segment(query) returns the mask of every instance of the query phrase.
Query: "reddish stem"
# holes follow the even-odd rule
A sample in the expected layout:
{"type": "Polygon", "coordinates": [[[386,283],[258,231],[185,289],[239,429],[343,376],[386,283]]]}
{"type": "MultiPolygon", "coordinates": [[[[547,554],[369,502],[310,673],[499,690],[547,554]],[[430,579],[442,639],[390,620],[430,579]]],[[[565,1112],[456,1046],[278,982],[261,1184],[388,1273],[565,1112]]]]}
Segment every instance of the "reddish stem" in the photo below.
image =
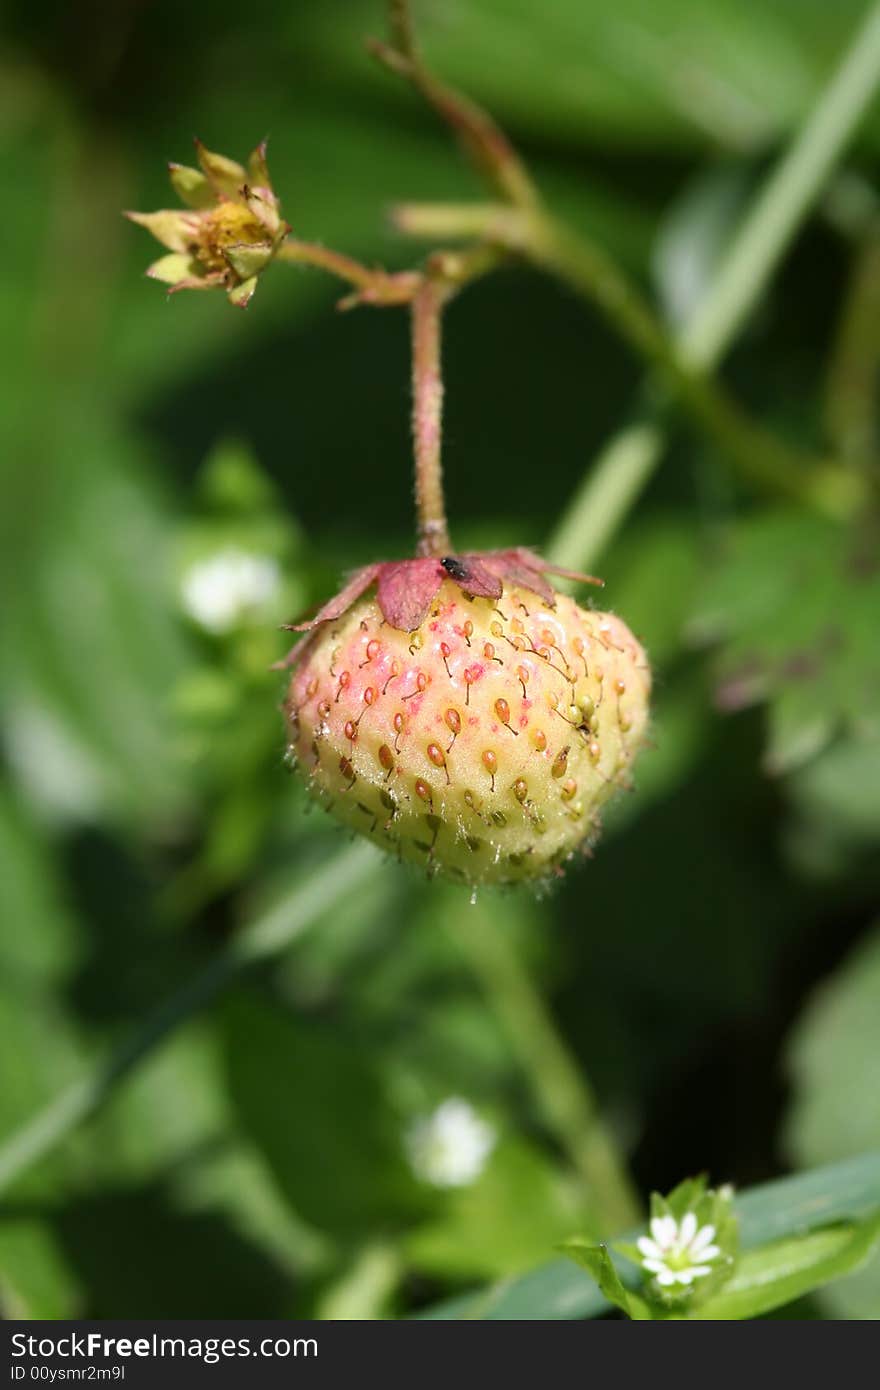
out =
{"type": "Polygon", "coordinates": [[[427,276],[412,299],[411,312],[412,334],[412,420],[415,472],[415,492],[418,522],[418,554],[422,556],[444,556],[451,548],[445,512],[442,477],[441,436],[443,388],[441,372],[441,319],[443,306],[450,288],[427,276]]]}

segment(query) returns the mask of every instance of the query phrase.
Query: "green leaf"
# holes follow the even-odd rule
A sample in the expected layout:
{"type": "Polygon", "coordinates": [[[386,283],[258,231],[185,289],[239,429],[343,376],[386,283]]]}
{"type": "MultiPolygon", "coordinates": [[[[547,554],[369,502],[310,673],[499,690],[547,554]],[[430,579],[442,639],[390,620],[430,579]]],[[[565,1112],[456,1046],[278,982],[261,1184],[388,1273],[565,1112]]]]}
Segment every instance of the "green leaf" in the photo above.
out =
{"type": "Polygon", "coordinates": [[[59,979],[64,977],[83,948],[82,932],[63,896],[63,892],[45,835],[4,790],[0,787],[0,881],[3,887],[3,911],[0,915],[0,988],[20,989],[24,981],[59,979]]]}
{"type": "Polygon", "coordinates": [[[795,1092],[787,1123],[787,1142],[790,1150],[804,1161],[820,1161],[880,1145],[880,1108],[877,1104],[877,1060],[880,1054],[880,925],[836,973],[816,992],[789,1039],[788,1066],[795,1092]]]}
{"type": "Polygon", "coordinates": [[[589,1273],[608,1302],[619,1308],[630,1318],[649,1319],[650,1314],[642,1300],[625,1288],[608,1249],[604,1244],[595,1246],[577,1238],[561,1243],[560,1250],[589,1273]]]}
{"type": "MultiPolygon", "coordinates": [[[[801,1162],[822,1161],[880,1144],[880,1112],[875,1102],[877,1091],[877,1058],[880,1054],[880,1016],[876,1002],[880,997],[880,925],[814,995],[792,1033],[788,1047],[788,1065],[794,1095],[786,1123],[786,1147],[801,1162]]],[[[824,1302],[840,1317],[873,1317],[880,1306],[880,1263],[876,1262],[822,1297],[824,1302]]]]}
{"type": "Polygon", "coordinates": [[[418,1227],[406,1238],[407,1255],[419,1271],[453,1278],[509,1275],[527,1268],[584,1218],[578,1188],[535,1147],[520,1140],[509,1139],[499,1143],[478,1179],[468,1186],[444,1194],[442,1213],[426,1224],[418,1227]]]}
{"type": "Polygon", "coordinates": [[[875,1252],[880,1235],[880,1212],[863,1222],[839,1225],[773,1243],[748,1252],[741,1258],[738,1268],[720,1293],[685,1316],[694,1319],[730,1320],[756,1318],[793,1301],[858,1268],[875,1252]]]}
{"type": "Polygon", "coordinates": [[[766,765],[771,772],[786,772],[818,755],[836,732],[845,731],[866,739],[880,737],[880,643],[877,639],[877,615],[880,610],[880,570],[862,542],[843,528],[799,512],[766,513],[741,524],[731,536],[719,567],[703,583],[689,632],[698,641],[723,643],[717,664],[717,699],[723,709],[734,710],[765,700],[769,707],[766,765]]]}
{"type": "Polygon", "coordinates": [[[207,1208],[198,1211],[184,1209],[163,1182],[118,1186],[76,1193],[53,1215],[52,1229],[70,1267],[79,1275],[88,1294],[81,1314],[97,1318],[158,1318],[170,1307],[183,1317],[281,1317],[290,1315],[292,1290],[290,1274],[269,1252],[232,1225],[225,1212],[207,1208]]]}
{"type": "Polygon", "coordinates": [[[836,741],[806,766],[798,769],[789,779],[787,789],[789,799],[803,821],[813,834],[845,851],[865,851],[870,855],[880,838],[880,737],[872,739],[845,737],[836,741]]]}
{"type": "Polygon", "coordinates": [[[698,533],[693,526],[669,512],[633,522],[616,543],[602,570],[609,599],[617,611],[625,613],[629,624],[645,645],[654,663],[668,666],[682,651],[685,623],[692,610],[694,598],[702,583],[703,566],[698,533]]]}
{"type": "MultiPolygon", "coordinates": [[[[552,11],[537,10],[531,0],[447,0],[442,7],[419,14],[419,33],[431,62],[443,76],[482,101],[506,124],[539,137],[589,145],[645,145],[653,149],[707,144],[736,149],[765,148],[804,113],[864,8],[857,0],[843,0],[837,5],[767,5],[758,0],[716,0],[709,6],[698,0],[625,0],[610,6],[601,0],[555,0],[552,11]]],[[[363,0],[338,11],[320,5],[306,27],[297,15],[296,39],[318,45],[322,60],[337,62],[347,51],[358,78],[369,81],[369,70],[358,59],[356,40],[378,22],[374,7],[363,0]]]]}
{"type": "Polygon", "coordinates": [[[81,1307],[81,1291],[77,1280],[48,1222],[34,1217],[7,1216],[0,1219],[0,1310],[5,1317],[33,1319],[64,1319],[76,1317],[81,1307]]]}
{"type": "Polygon", "coordinates": [[[38,495],[34,542],[21,559],[20,579],[10,588],[4,662],[7,687],[2,717],[19,783],[44,813],[60,821],[89,823],[104,818],[167,831],[174,818],[184,812],[189,794],[176,754],[167,695],[184,668],[186,652],[169,600],[170,536],[165,518],[133,466],[131,444],[112,434],[92,438],[87,452],[77,443],[77,430],[96,423],[73,415],[64,419],[64,441],[46,461],[47,485],[38,495]]]}
{"type": "Polygon", "coordinates": [[[337,1029],[305,1021],[266,1000],[241,995],[232,1000],[224,1010],[222,1031],[230,1093],[241,1123],[262,1154],[279,1187],[296,1213],[319,1228],[348,1237],[373,1233],[376,1228],[419,1214],[427,1205],[405,1163],[401,1124],[381,1079],[364,1048],[353,1039],[344,1040],[337,1029]]]}

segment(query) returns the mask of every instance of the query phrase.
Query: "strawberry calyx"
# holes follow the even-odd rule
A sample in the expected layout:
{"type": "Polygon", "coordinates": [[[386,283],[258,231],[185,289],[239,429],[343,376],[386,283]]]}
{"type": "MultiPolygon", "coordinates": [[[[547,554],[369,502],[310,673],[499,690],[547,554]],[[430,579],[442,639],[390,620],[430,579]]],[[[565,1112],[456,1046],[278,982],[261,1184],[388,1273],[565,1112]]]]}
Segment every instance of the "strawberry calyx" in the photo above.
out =
{"type": "MultiPolygon", "coordinates": [[[[506,586],[524,588],[537,595],[552,609],[556,607],[556,593],[546,576],[552,575],[601,586],[601,579],[551,564],[530,549],[518,547],[497,551],[375,562],[356,570],[341,590],[323,605],[312,618],[284,626],[284,630],[309,633],[341,617],[375,582],[377,589],[377,602],[385,622],[397,630],[412,632],[421,625],[444,580],[451,580],[470,598],[500,598],[506,586]]],[[[291,668],[299,659],[308,643],[300,642],[280,665],[291,668]]]]}

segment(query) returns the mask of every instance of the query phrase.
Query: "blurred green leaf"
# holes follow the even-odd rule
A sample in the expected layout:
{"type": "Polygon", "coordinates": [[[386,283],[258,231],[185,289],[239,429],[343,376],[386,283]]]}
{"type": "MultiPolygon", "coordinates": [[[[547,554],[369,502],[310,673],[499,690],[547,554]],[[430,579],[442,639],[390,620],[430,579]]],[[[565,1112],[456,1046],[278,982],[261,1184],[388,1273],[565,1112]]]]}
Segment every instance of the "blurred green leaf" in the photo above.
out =
{"type": "Polygon", "coordinates": [[[345,1043],[338,1031],[299,1018],[269,1003],[241,996],[224,1009],[223,1036],[230,1091],[240,1122],[265,1158],[277,1184],[296,1213],[320,1229],[350,1237],[409,1218],[425,1205],[405,1164],[401,1126],[369,1056],[351,1039],[345,1043]]]}
{"type": "Polygon", "coordinates": [[[92,1170],[107,1182],[145,1183],[153,1180],[227,1133],[233,1116],[225,1093],[221,1061],[214,1031],[197,1019],[176,1033],[166,1046],[154,1053],[94,1120],[88,1131],[96,1151],[92,1170]]]}
{"type": "Polygon", "coordinates": [[[880,570],[865,540],[836,525],[794,511],[762,514],[739,525],[722,552],[720,563],[704,579],[689,630],[695,641],[724,643],[718,659],[717,698],[722,708],[732,711],[762,700],[768,703],[768,744],[765,759],[769,771],[782,773],[812,760],[842,729],[867,739],[880,737],[880,644],[877,640],[877,614],[880,609],[880,570]]]}
{"type": "Polygon", "coordinates": [[[37,979],[57,981],[64,978],[81,951],[82,934],[71,907],[67,901],[45,832],[31,821],[4,788],[0,787],[0,971],[0,988],[16,989],[37,979]]]}
{"type": "Polygon", "coordinates": [[[836,740],[809,763],[797,769],[787,780],[787,796],[799,819],[797,849],[798,861],[807,873],[817,865],[841,876],[846,873],[853,855],[863,854],[869,864],[876,862],[876,847],[880,839],[880,737],[869,739],[844,736],[836,740]]]}
{"type": "MultiPolygon", "coordinates": [[[[824,1162],[880,1143],[880,1112],[872,1100],[877,1094],[877,1058],[880,1053],[880,1018],[876,1004],[880,995],[880,931],[876,931],[815,994],[794,1029],[788,1044],[788,1062],[793,1088],[786,1129],[788,1150],[802,1163],[824,1162]]],[[[875,1261],[867,1270],[823,1296],[838,1317],[875,1317],[880,1311],[880,1269],[875,1261]]]]}
{"type": "Polygon", "coordinates": [[[603,597],[616,611],[626,615],[627,622],[645,646],[654,665],[666,671],[683,648],[686,622],[704,582],[701,534],[692,524],[671,512],[660,512],[641,521],[636,520],[617,541],[602,571],[606,586],[603,597]]]}
{"type": "Polygon", "coordinates": [[[46,506],[27,570],[14,592],[3,659],[7,695],[3,728],[12,763],[26,792],[43,811],[63,821],[92,820],[103,815],[155,828],[183,814],[188,796],[175,763],[167,693],[182,670],[186,654],[169,605],[170,552],[167,526],[144,485],[126,472],[122,458],[103,455],[65,474],[63,455],[55,460],[56,488],[46,506]]]}
{"type": "Polygon", "coordinates": [[[880,1145],[880,1109],[866,1101],[876,1095],[877,1059],[880,1054],[880,1015],[877,1005],[880,994],[880,929],[875,932],[814,995],[788,1042],[788,1066],[796,1090],[787,1126],[789,1144],[801,1162],[822,1162],[880,1145]]]}
{"type": "Polygon", "coordinates": [[[0,1315],[5,1319],[66,1319],[76,1317],[81,1305],[81,1291],[73,1272],[65,1259],[49,1223],[34,1217],[0,1214],[0,1315]]]}
{"type": "Polygon", "coordinates": [[[499,1143],[476,1182],[448,1194],[443,1215],[416,1229],[405,1239],[405,1251],[417,1270],[447,1277],[499,1276],[524,1270],[585,1217],[576,1184],[533,1146],[520,1140],[506,1139],[499,1143]]]}
{"type": "Polygon", "coordinates": [[[66,1260],[85,1290],[81,1316],[100,1318],[161,1317],[163,1308],[174,1307],[181,1317],[287,1316],[291,1312],[294,1288],[289,1274],[268,1254],[232,1227],[223,1211],[212,1210],[193,1212],[182,1209],[162,1182],[139,1186],[123,1186],[74,1197],[54,1216],[53,1229],[66,1260]]]}
{"type": "MultiPolygon", "coordinates": [[[[525,133],[572,142],[648,146],[655,149],[708,143],[736,149],[763,147],[799,118],[863,10],[856,0],[845,0],[832,10],[814,0],[789,0],[770,7],[758,0],[718,0],[710,7],[697,0],[624,0],[612,8],[598,0],[557,0],[538,17],[529,0],[482,0],[478,7],[463,0],[449,0],[441,7],[423,6],[417,13],[420,32],[432,65],[444,76],[487,104],[501,119],[525,133]]],[[[374,4],[321,5],[308,26],[324,61],[347,51],[359,76],[356,43],[362,32],[382,32],[382,19],[374,4]]],[[[300,25],[291,34],[303,41],[300,25]]]]}
{"type": "MultiPolygon", "coordinates": [[[[61,1000],[43,989],[18,982],[15,987],[0,990],[0,1143],[32,1117],[33,1112],[79,1078],[88,1054],[75,1019],[68,1015],[61,1000]]],[[[82,1158],[82,1139],[77,1137],[67,1148],[57,1151],[42,1163],[33,1167],[16,1184],[15,1191],[30,1194],[55,1190],[62,1175],[71,1178],[82,1158]]]]}

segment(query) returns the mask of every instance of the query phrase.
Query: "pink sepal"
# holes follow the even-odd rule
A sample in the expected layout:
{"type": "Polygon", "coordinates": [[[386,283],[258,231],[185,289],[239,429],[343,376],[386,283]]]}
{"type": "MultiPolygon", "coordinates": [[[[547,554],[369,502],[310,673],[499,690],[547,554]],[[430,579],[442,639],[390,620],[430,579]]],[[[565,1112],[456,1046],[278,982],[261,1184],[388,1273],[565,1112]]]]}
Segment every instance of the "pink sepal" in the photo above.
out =
{"type": "Polygon", "coordinates": [[[321,624],[339,618],[359,598],[376,578],[383,565],[377,562],[357,570],[342,590],[325,604],[312,619],[296,624],[284,625],[284,630],[293,631],[309,631],[321,624]]]}
{"type": "Polygon", "coordinates": [[[386,563],[379,567],[378,592],[378,603],[384,617],[392,627],[409,632],[418,628],[424,619],[432,602],[439,590],[446,573],[439,560],[435,558],[421,558],[412,560],[386,563]]]}

